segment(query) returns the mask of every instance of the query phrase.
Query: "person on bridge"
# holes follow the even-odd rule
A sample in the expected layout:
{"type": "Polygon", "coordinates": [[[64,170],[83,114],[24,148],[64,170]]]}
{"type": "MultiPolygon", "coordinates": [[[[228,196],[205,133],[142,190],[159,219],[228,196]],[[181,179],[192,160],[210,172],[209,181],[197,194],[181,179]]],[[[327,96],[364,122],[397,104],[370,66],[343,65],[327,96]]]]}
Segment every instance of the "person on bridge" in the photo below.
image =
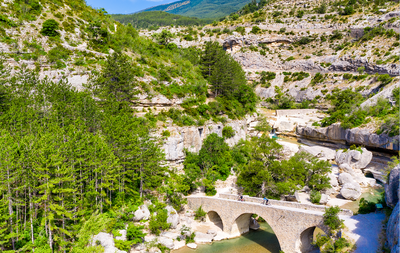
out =
{"type": "Polygon", "coordinates": [[[270,204],[268,199],[265,197],[264,198],[264,203],[265,205],[269,205],[270,204]]]}
{"type": "Polygon", "coordinates": [[[240,201],[244,201],[243,195],[240,195],[239,200],[240,201]]]}

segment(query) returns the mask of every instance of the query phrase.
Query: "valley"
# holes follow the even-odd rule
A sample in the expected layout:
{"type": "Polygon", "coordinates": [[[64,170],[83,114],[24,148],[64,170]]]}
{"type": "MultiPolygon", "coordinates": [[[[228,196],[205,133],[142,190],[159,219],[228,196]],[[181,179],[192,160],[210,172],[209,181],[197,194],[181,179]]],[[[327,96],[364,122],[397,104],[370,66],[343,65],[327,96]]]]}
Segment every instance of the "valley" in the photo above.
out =
{"type": "Polygon", "coordinates": [[[133,15],[110,15],[103,9],[94,9],[81,0],[0,0],[0,203],[0,252],[103,252],[107,253],[210,252],[399,252],[399,157],[400,143],[399,94],[400,16],[398,2],[386,0],[306,1],[265,0],[257,1],[181,1],[154,7],[133,15]]]}

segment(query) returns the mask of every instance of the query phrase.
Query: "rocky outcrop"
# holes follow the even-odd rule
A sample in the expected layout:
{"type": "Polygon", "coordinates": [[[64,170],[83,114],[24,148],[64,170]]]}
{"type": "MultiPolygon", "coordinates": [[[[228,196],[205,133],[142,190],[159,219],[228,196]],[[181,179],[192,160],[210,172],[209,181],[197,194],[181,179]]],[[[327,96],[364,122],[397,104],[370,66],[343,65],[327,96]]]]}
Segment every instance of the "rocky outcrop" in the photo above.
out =
{"type": "Polygon", "coordinates": [[[399,87],[399,83],[396,83],[391,86],[387,88],[383,89],[383,90],[376,94],[372,97],[368,99],[361,104],[361,107],[373,106],[377,103],[378,99],[389,99],[392,105],[395,105],[395,101],[396,102],[392,96],[393,90],[398,87],[399,87]]]}
{"type": "Polygon", "coordinates": [[[400,240],[399,242],[400,234],[400,206],[398,201],[391,215],[387,224],[386,234],[387,244],[388,247],[391,253],[400,253],[400,240]]]}
{"type": "Polygon", "coordinates": [[[386,203],[388,206],[393,207],[398,203],[400,195],[400,189],[399,185],[400,179],[400,165],[398,165],[393,169],[392,169],[388,178],[388,182],[385,186],[385,197],[386,203]]]}
{"type": "Polygon", "coordinates": [[[397,76],[399,72],[398,65],[394,63],[388,64],[376,65],[369,62],[367,57],[359,57],[353,58],[349,55],[345,55],[334,62],[332,64],[328,69],[329,71],[338,72],[338,71],[343,72],[356,72],[359,67],[365,67],[365,72],[370,73],[388,74],[392,76],[397,76]]]}
{"type": "Polygon", "coordinates": [[[336,143],[340,144],[349,145],[355,144],[358,145],[362,145],[367,147],[378,148],[386,150],[399,150],[399,136],[390,137],[386,134],[375,134],[372,130],[368,129],[352,128],[354,129],[344,129],[337,123],[323,128],[319,128],[311,126],[296,126],[296,133],[298,137],[318,141],[336,143]]]}
{"type": "Polygon", "coordinates": [[[252,217],[251,217],[249,228],[253,230],[258,230],[260,227],[259,223],[252,217]]]}
{"type": "Polygon", "coordinates": [[[180,223],[180,219],[179,215],[176,210],[172,207],[171,206],[167,206],[166,208],[168,212],[167,224],[168,223],[172,224],[171,225],[171,228],[175,229],[178,225],[180,223]]]}
{"type": "Polygon", "coordinates": [[[338,165],[346,164],[350,166],[354,169],[362,169],[366,168],[369,163],[371,162],[372,158],[372,152],[371,152],[364,148],[361,148],[361,150],[349,150],[345,152],[343,150],[339,150],[336,154],[335,160],[338,165]]]}
{"type": "Polygon", "coordinates": [[[139,207],[139,209],[135,211],[133,220],[135,221],[148,220],[150,216],[150,212],[147,206],[145,205],[143,205],[139,207]]]}
{"type": "MultiPolygon", "coordinates": [[[[179,127],[175,126],[167,127],[167,129],[171,134],[164,143],[163,148],[166,155],[166,160],[171,161],[179,161],[183,160],[185,156],[184,149],[186,149],[191,152],[198,152],[201,148],[204,139],[210,134],[215,133],[221,136],[224,125],[221,123],[208,122],[203,126],[179,127]]],[[[245,139],[250,130],[250,124],[257,120],[254,116],[250,116],[246,119],[240,120],[229,121],[224,126],[231,126],[235,132],[235,135],[231,138],[225,140],[226,143],[231,146],[235,145],[240,139],[245,139]]]]}
{"type": "Polygon", "coordinates": [[[115,247],[114,239],[112,235],[107,233],[101,232],[100,233],[94,236],[92,240],[92,244],[93,246],[98,245],[102,245],[100,246],[104,247],[104,253],[126,253],[126,251],[122,251],[115,247]]]}

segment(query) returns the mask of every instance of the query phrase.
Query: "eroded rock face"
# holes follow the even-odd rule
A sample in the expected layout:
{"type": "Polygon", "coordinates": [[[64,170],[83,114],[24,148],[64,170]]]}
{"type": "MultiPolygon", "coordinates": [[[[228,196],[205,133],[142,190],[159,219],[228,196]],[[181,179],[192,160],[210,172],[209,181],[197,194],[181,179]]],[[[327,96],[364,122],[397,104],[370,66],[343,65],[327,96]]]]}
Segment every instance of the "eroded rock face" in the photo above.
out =
{"type": "Polygon", "coordinates": [[[387,224],[387,228],[386,233],[387,241],[388,249],[389,247],[391,253],[399,253],[400,251],[400,244],[399,240],[400,236],[400,206],[398,201],[391,215],[387,224]]]}
{"type": "Polygon", "coordinates": [[[352,200],[357,200],[361,195],[361,189],[358,183],[352,182],[354,183],[348,183],[344,184],[340,192],[340,193],[344,198],[352,200]]]}
{"type": "Polygon", "coordinates": [[[388,179],[388,183],[386,184],[385,185],[385,196],[386,204],[389,206],[393,207],[398,203],[400,194],[399,182],[400,178],[400,164],[393,169],[391,171],[388,179]]]}
{"type": "MultiPolygon", "coordinates": [[[[183,160],[185,156],[184,149],[186,149],[191,152],[198,152],[201,148],[204,139],[210,134],[215,133],[219,136],[222,136],[222,131],[224,127],[223,123],[215,123],[211,122],[202,126],[194,127],[196,126],[186,127],[168,127],[167,130],[172,134],[165,142],[163,146],[164,152],[165,150],[166,160],[171,161],[176,161],[183,160]]],[[[224,140],[229,146],[233,146],[241,139],[246,139],[246,136],[249,132],[251,124],[255,121],[255,117],[250,116],[246,119],[240,120],[229,121],[225,126],[231,126],[235,133],[234,137],[224,140]]]]}
{"type": "Polygon", "coordinates": [[[311,126],[297,126],[296,133],[299,137],[307,139],[321,141],[350,145],[354,144],[359,145],[390,150],[399,150],[399,140],[400,136],[389,137],[387,134],[383,134],[379,135],[374,133],[373,130],[356,128],[350,129],[344,129],[338,124],[333,124],[330,126],[322,128],[318,128],[311,126]]]}

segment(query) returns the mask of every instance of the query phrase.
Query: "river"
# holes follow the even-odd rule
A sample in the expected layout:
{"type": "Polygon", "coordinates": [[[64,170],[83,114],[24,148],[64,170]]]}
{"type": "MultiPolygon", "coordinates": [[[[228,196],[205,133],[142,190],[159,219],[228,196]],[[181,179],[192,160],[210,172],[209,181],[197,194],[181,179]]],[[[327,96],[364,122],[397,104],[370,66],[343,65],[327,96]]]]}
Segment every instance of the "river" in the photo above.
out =
{"type": "Polygon", "coordinates": [[[180,249],[172,251],[172,253],[279,253],[280,249],[279,243],[274,233],[269,225],[265,222],[260,222],[260,229],[256,231],[252,230],[245,234],[241,236],[236,238],[213,242],[212,244],[199,244],[196,250],[186,247],[186,246],[180,249]]]}

